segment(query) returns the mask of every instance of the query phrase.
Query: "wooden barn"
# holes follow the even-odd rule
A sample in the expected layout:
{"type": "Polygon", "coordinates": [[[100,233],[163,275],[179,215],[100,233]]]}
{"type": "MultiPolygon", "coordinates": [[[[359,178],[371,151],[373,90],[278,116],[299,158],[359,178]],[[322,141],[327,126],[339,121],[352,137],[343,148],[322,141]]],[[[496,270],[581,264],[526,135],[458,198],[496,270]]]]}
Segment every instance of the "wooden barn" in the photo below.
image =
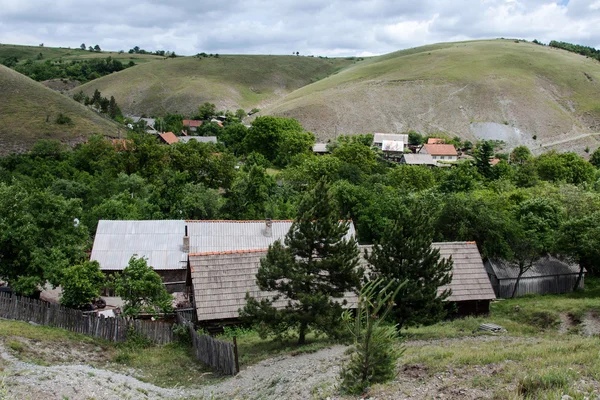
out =
{"type": "MultiPolygon", "coordinates": [[[[445,301],[455,304],[457,315],[472,315],[485,314],[489,313],[489,308],[490,302],[496,298],[492,286],[488,277],[479,251],[475,242],[434,242],[431,246],[439,249],[441,257],[446,259],[452,256],[453,263],[452,274],[452,280],[450,284],[439,288],[437,293],[441,293],[448,288],[451,289],[451,294],[445,301]]],[[[370,251],[372,246],[361,246],[362,251],[370,251]]],[[[366,261],[363,261],[365,266],[368,268],[366,261]]]]}
{"type": "MultiPolygon", "coordinates": [[[[555,294],[566,293],[572,291],[578,278],[580,269],[579,265],[571,264],[551,256],[546,256],[534,262],[532,268],[525,272],[521,278],[518,286],[516,296],[522,296],[528,294],[555,294]]],[[[517,265],[501,260],[488,260],[485,264],[486,270],[491,282],[495,293],[498,298],[511,298],[518,277],[519,269],[517,265]]],[[[578,288],[584,288],[584,281],[583,276],[578,288]]]]}

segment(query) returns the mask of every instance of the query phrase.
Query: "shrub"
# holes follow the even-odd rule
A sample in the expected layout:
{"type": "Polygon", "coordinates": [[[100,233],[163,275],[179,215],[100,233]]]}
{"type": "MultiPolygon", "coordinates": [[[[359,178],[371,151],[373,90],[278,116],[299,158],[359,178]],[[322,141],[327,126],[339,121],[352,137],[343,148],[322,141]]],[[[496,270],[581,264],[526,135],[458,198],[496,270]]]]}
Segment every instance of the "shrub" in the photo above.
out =
{"type": "Polygon", "coordinates": [[[59,113],[55,121],[57,124],[62,125],[71,125],[73,124],[72,119],[68,116],[62,113],[59,113]]]}

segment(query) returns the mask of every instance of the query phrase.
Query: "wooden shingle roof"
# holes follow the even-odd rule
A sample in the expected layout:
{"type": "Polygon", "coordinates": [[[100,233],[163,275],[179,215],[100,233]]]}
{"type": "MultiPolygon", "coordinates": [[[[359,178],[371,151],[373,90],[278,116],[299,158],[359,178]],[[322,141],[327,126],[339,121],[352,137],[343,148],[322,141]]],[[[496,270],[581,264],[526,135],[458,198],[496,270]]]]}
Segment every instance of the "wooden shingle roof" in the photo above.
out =
{"type": "MultiPolygon", "coordinates": [[[[256,283],[256,276],[260,264],[260,260],[266,256],[267,249],[260,250],[247,250],[220,252],[194,253],[189,254],[189,260],[193,291],[198,321],[230,319],[239,317],[239,310],[245,306],[246,302],[245,297],[247,293],[258,300],[272,297],[277,293],[261,291],[256,283]]],[[[347,307],[355,307],[357,300],[356,294],[348,293],[342,299],[347,301],[347,307]]],[[[289,301],[283,297],[274,303],[275,308],[284,308],[289,301]]]]}

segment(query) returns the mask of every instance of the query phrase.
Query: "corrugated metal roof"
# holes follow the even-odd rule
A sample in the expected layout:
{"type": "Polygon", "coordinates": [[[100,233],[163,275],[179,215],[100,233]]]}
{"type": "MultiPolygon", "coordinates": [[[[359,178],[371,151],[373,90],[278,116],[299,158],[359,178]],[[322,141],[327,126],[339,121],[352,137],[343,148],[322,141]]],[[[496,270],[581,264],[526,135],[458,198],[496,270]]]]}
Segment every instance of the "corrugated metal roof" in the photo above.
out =
{"type": "MultiPolygon", "coordinates": [[[[188,228],[190,239],[190,253],[196,253],[219,252],[235,250],[264,249],[279,239],[283,240],[292,225],[293,221],[272,221],[270,237],[268,236],[265,221],[189,221],[188,228]]],[[[356,236],[355,228],[351,221],[347,237],[356,236]]]]}
{"type": "Polygon", "coordinates": [[[420,153],[414,154],[410,153],[412,154],[404,154],[403,157],[405,163],[409,165],[436,165],[436,162],[435,162],[430,154],[426,154],[420,153]]]}
{"type": "Polygon", "coordinates": [[[317,143],[312,147],[313,152],[318,153],[325,153],[329,152],[327,148],[327,143],[317,143]]]}
{"type": "MultiPolygon", "coordinates": [[[[447,300],[452,302],[475,300],[490,300],[495,299],[495,295],[480,254],[475,243],[471,242],[433,242],[432,246],[439,249],[442,258],[448,258],[452,256],[453,263],[452,274],[452,280],[449,285],[438,288],[438,294],[449,288],[453,291],[447,300]]],[[[361,249],[370,251],[373,246],[361,246],[361,249]]],[[[364,264],[368,269],[368,265],[365,259],[364,264]]]]}
{"type": "Polygon", "coordinates": [[[130,259],[133,255],[147,258],[150,266],[157,270],[186,269],[187,253],[183,251],[183,240],[186,222],[182,220],[140,221],[116,221],[100,220],[98,226],[91,255],[91,259],[99,262],[102,270],[122,270],[127,266],[130,259]]]}
{"type": "Polygon", "coordinates": [[[383,133],[374,133],[374,138],[373,142],[376,143],[383,143],[384,140],[395,141],[401,141],[405,143],[408,143],[408,134],[403,134],[383,133]]]}
{"type": "Polygon", "coordinates": [[[186,143],[193,140],[204,143],[217,143],[217,137],[215,136],[180,136],[182,137],[178,137],[178,141],[186,143]]]}
{"type": "MultiPolygon", "coordinates": [[[[266,256],[267,250],[257,252],[249,252],[227,253],[204,255],[190,255],[191,275],[198,321],[204,321],[235,318],[239,318],[239,310],[245,306],[246,302],[245,297],[247,292],[258,300],[274,297],[277,293],[261,291],[256,283],[256,276],[260,264],[260,260],[266,256]]],[[[340,301],[347,300],[347,307],[356,307],[357,297],[355,293],[347,293],[340,301]]],[[[274,306],[280,309],[287,305],[288,299],[282,298],[275,302],[274,306]]]]}
{"type": "MultiPolygon", "coordinates": [[[[534,278],[539,277],[563,275],[578,274],[580,267],[576,264],[570,264],[551,256],[546,256],[536,261],[531,268],[523,274],[523,278],[534,278]]],[[[519,269],[516,264],[512,264],[504,260],[489,260],[485,263],[488,269],[491,267],[495,276],[499,279],[515,279],[518,277],[519,269]]]]}

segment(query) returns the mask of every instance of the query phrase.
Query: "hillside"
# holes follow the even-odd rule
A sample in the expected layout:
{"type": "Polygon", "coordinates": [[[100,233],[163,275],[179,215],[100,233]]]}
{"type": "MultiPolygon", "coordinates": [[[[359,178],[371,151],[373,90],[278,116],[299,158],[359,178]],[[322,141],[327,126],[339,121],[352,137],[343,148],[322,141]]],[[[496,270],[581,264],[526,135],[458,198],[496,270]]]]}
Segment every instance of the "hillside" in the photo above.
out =
{"type": "Polygon", "coordinates": [[[113,52],[108,51],[94,52],[84,51],[79,49],[31,46],[5,44],[0,44],[0,59],[5,59],[11,57],[16,57],[21,62],[30,59],[36,61],[39,54],[42,53],[42,62],[47,60],[56,61],[61,60],[65,61],[80,60],[84,60],[96,58],[104,58],[111,57],[120,61],[126,64],[132,61],[137,64],[163,59],[164,57],[146,54],[133,54],[113,52]]]}
{"type": "Polygon", "coordinates": [[[226,56],[202,58],[192,57],[185,57],[144,64],[100,78],[75,89],[77,91],[81,89],[88,94],[92,94],[95,89],[99,89],[104,96],[114,96],[124,113],[136,115],[144,114],[149,115],[173,112],[188,114],[197,110],[199,105],[208,101],[216,104],[218,109],[234,110],[240,108],[249,110],[255,107],[262,108],[296,89],[324,78],[355,61],[347,59],[286,56],[240,55],[226,55],[226,56]]]}
{"type": "Polygon", "coordinates": [[[297,90],[261,112],[263,113],[297,118],[308,130],[315,132],[319,139],[325,140],[339,134],[406,131],[412,129],[425,133],[444,132],[472,140],[476,138],[503,139],[511,146],[522,143],[537,151],[552,148],[582,150],[588,146],[595,148],[599,143],[593,133],[600,132],[600,63],[569,52],[528,43],[509,40],[489,40],[440,44],[405,50],[366,60],[348,68],[335,75],[297,90]]]}
{"type": "Polygon", "coordinates": [[[117,135],[117,125],[71,99],[52,90],[10,69],[0,65],[0,91],[2,98],[0,105],[0,155],[12,152],[19,152],[27,150],[39,139],[57,139],[67,143],[75,143],[92,134],[97,134],[117,135]],[[56,124],[56,118],[61,113],[71,118],[73,124],[56,124]]]}

